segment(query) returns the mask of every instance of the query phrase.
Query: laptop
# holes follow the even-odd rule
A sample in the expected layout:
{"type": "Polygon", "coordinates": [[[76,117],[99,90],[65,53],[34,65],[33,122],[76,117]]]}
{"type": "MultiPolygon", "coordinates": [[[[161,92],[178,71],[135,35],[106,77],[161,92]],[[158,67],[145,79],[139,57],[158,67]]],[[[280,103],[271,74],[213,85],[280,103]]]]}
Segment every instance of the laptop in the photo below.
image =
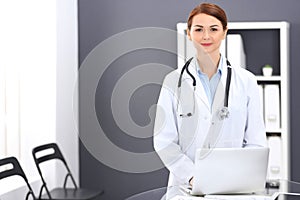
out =
{"type": "Polygon", "coordinates": [[[199,149],[196,151],[195,162],[195,173],[193,181],[193,187],[189,194],[195,195],[218,194],[247,194],[262,191],[265,189],[268,163],[269,148],[265,147],[258,147],[254,148],[225,148],[203,149],[199,149]]]}

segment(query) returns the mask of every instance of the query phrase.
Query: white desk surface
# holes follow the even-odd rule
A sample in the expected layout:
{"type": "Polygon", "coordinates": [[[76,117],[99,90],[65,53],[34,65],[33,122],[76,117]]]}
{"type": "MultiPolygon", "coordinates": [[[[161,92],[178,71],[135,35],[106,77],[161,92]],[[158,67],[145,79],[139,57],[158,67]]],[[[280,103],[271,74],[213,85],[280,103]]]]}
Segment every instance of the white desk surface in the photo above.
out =
{"type": "Polygon", "coordinates": [[[260,193],[254,194],[249,194],[241,195],[243,194],[229,195],[208,195],[200,197],[198,196],[191,196],[179,186],[169,187],[170,188],[164,187],[151,190],[136,194],[126,199],[127,200],[230,200],[274,200],[278,197],[291,195],[300,197],[300,183],[292,181],[280,180],[280,185],[284,186],[285,189],[280,189],[280,190],[272,188],[266,188],[266,190],[260,193]]]}

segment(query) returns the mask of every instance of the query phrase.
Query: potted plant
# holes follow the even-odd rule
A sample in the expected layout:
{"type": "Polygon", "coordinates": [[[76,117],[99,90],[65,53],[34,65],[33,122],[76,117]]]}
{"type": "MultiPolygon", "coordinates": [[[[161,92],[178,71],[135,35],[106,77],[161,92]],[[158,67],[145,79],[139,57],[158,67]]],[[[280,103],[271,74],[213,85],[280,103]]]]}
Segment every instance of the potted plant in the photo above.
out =
{"type": "Polygon", "coordinates": [[[265,76],[272,76],[273,69],[271,65],[267,64],[265,65],[264,65],[262,69],[264,77],[265,76]]]}

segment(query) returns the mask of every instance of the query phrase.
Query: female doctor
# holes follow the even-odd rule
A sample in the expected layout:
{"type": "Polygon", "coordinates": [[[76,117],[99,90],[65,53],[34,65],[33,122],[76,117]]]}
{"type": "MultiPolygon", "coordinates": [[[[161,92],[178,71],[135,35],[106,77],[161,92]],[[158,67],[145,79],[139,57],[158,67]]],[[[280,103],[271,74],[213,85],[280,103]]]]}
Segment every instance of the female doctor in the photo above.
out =
{"type": "Polygon", "coordinates": [[[220,46],[222,41],[226,36],[227,30],[227,18],[224,10],[215,4],[203,3],[194,8],[189,15],[187,23],[187,34],[196,49],[196,55],[182,67],[170,73],[166,76],[162,87],[157,105],[154,133],[154,147],[160,158],[170,173],[169,178],[168,186],[173,186],[187,184],[192,184],[195,153],[198,148],[210,148],[221,147],[230,148],[255,147],[266,146],[266,137],[264,124],[261,109],[259,89],[254,75],[248,71],[238,66],[230,66],[230,64],[224,56],[220,54],[220,46]]]}

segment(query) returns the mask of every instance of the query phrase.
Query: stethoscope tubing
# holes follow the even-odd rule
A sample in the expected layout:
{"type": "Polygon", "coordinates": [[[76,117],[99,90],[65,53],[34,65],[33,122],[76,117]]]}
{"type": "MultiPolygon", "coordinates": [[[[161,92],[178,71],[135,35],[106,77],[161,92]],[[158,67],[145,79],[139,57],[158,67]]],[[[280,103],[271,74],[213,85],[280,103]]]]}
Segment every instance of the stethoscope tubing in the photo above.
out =
{"type": "MultiPolygon", "coordinates": [[[[220,116],[221,119],[227,118],[229,115],[228,106],[229,98],[229,94],[231,79],[232,70],[230,62],[227,59],[226,62],[228,71],[226,81],[225,92],[224,103],[224,107],[221,109],[220,116]]],[[[190,73],[189,68],[189,66],[193,58],[192,56],[186,63],[185,63],[181,71],[178,82],[177,86],[178,90],[178,97],[177,110],[178,108],[179,101],[181,94],[181,90],[182,78],[185,70],[190,77],[191,77],[193,81],[194,93],[195,93],[196,85],[196,80],[192,73],[190,73]]],[[[190,113],[186,113],[188,114],[180,114],[181,117],[185,117],[183,116],[189,117],[193,115],[190,113]]],[[[194,113],[195,105],[195,99],[194,100],[194,106],[193,111],[194,113]]],[[[193,94],[194,99],[195,98],[194,95],[196,94],[193,94]]]]}

